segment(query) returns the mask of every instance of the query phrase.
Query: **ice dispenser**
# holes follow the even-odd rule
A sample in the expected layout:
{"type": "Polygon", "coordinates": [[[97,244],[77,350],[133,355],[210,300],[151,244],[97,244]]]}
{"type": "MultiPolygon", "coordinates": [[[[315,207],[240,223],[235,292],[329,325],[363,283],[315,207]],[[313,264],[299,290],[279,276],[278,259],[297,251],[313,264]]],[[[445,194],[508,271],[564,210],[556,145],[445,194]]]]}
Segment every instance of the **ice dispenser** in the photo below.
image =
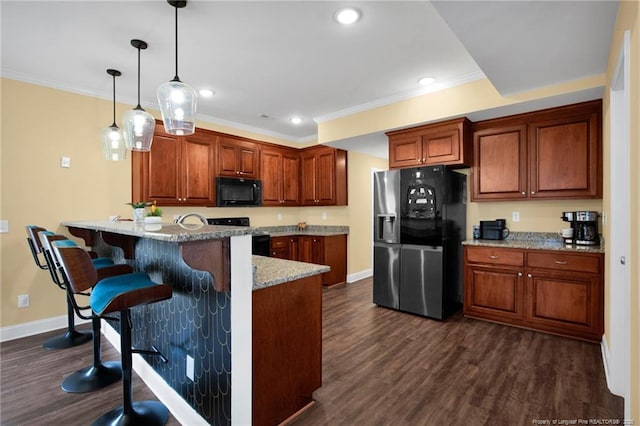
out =
{"type": "Polygon", "coordinates": [[[377,218],[376,227],[376,241],[391,243],[397,243],[397,232],[396,227],[398,226],[396,214],[379,214],[375,217],[377,218]]]}

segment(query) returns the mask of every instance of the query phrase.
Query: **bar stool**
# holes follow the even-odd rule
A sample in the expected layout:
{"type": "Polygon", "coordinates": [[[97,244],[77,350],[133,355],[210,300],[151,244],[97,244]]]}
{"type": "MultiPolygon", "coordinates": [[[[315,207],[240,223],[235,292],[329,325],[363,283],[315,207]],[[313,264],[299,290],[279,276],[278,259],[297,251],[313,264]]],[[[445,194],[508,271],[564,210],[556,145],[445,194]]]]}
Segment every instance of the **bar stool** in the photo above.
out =
{"type": "MultiPolygon", "coordinates": [[[[93,341],[93,361],[92,365],[75,372],[64,379],[61,387],[65,392],[74,393],[83,393],[98,390],[118,381],[122,378],[122,370],[119,362],[103,362],[101,347],[101,318],[96,315],[85,315],[83,312],[91,308],[87,306],[79,306],[68,284],[68,279],[62,270],[60,262],[51,246],[53,241],[68,241],[68,244],[76,244],[61,235],[57,235],[49,231],[41,231],[39,235],[44,254],[50,271],[54,272],[55,280],[61,282],[66,290],[68,298],[75,312],[80,318],[92,321],[93,341]]],[[[122,264],[116,265],[109,259],[101,259],[91,259],[92,264],[96,267],[99,278],[103,278],[130,273],[134,272],[131,266],[122,264]]]]}
{"type": "Polygon", "coordinates": [[[120,312],[121,357],[123,376],[123,405],[103,415],[92,424],[99,426],[108,425],[165,425],[168,419],[168,409],[159,401],[145,401],[133,402],[132,373],[132,353],[160,354],[156,351],[143,351],[132,348],[131,327],[131,307],[154,303],[172,298],[172,289],[169,285],[153,283],[146,273],[132,273],[99,280],[97,271],[86,252],[68,240],[52,241],[52,247],[61,263],[68,280],[72,293],[76,294],[92,288],[89,304],[94,313],[103,318],[108,318],[106,314],[120,312]]]}
{"type": "MultiPolygon", "coordinates": [[[[47,340],[43,343],[43,347],[50,350],[71,348],[85,343],[92,339],[92,332],[85,332],[77,331],[75,327],[75,320],[73,308],[67,297],[67,331],[62,335],[53,337],[47,340]]],[[[31,251],[35,264],[41,269],[51,271],[45,256],[41,242],[37,235],[47,229],[37,226],[30,225],[26,226],[27,236],[27,241],[31,251]],[[44,262],[40,260],[39,254],[43,256],[44,262]]],[[[54,275],[51,276],[54,283],[64,290],[63,285],[55,280],[54,275]]]]}

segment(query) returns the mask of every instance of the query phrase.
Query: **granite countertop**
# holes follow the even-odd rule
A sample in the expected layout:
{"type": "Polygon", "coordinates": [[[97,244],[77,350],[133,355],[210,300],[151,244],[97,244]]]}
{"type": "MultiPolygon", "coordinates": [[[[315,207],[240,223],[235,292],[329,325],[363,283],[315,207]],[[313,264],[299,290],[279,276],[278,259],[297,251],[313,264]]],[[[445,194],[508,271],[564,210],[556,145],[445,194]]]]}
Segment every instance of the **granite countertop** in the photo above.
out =
{"type": "Polygon", "coordinates": [[[254,271],[254,279],[253,290],[261,289],[315,275],[330,271],[329,266],[267,257],[253,255],[252,260],[254,271]]]}
{"type": "Polygon", "coordinates": [[[596,246],[573,245],[565,244],[557,234],[553,233],[539,233],[513,232],[505,240],[467,240],[462,242],[463,245],[508,248],[527,249],[550,250],[589,253],[605,253],[604,244],[596,246]]]}
{"type": "Polygon", "coordinates": [[[307,225],[304,230],[299,230],[297,225],[289,225],[287,226],[259,227],[259,230],[270,235],[272,237],[290,236],[299,235],[322,236],[344,235],[349,233],[349,226],[334,226],[312,225],[307,225]]]}
{"type": "Polygon", "coordinates": [[[248,227],[226,226],[207,225],[195,224],[177,224],[170,222],[158,224],[137,224],[131,221],[68,221],[62,222],[62,226],[108,232],[170,242],[181,242],[214,239],[253,234],[258,234],[261,232],[256,228],[248,227]]]}

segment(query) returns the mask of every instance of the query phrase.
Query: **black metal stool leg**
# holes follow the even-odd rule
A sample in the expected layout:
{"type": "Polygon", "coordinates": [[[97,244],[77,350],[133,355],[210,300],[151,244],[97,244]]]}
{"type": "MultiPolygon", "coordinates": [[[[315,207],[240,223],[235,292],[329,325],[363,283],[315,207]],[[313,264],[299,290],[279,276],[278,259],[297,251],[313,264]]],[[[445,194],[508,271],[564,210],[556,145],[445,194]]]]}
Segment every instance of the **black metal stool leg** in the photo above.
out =
{"type": "Polygon", "coordinates": [[[99,318],[95,317],[92,319],[93,333],[93,365],[80,370],[65,378],[61,386],[65,392],[74,393],[81,393],[95,391],[112,384],[120,380],[122,376],[122,370],[119,362],[109,362],[103,363],[101,357],[101,335],[100,331],[101,323],[99,318]]]}
{"type": "Polygon", "coordinates": [[[130,310],[120,311],[120,325],[122,372],[123,394],[123,405],[105,414],[93,423],[94,426],[124,426],[128,425],[147,426],[165,425],[167,423],[169,414],[167,408],[161,403],[157,401],[141,401],[133,402],[132,373],[132,349],[131,326],[130,310]]]}
{"type": "Polygon", "coordinates": [[[67,310],[68,324],[67,331],[63,335],[54,337],[47,340],[43,343],[43,347],[49,350],[64,349],[74,347],[85,343],[92,339],[92,332],[80,332],[75,329],[75,319],[73,306],[67,296],[67,310]]]}

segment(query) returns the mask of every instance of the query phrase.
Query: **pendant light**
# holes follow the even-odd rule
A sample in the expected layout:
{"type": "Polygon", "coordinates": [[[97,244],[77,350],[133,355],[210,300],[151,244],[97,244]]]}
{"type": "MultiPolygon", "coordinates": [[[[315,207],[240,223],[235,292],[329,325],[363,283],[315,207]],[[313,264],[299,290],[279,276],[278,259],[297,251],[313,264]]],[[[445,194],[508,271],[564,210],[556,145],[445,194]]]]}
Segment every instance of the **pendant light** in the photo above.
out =
{"type": "Polygon", "coordinates": [[[102,142],[104,158],[107,160],[118,161],[126,159],[126,148],[122,131],[116,124],[116,110],[115,87],[115,78],[121,75],[120,71],[113,69],[107,69],[107,73],[113,77],[113,122],[111,126],[107,127],[102,130],[102,142]]]}
{"type": "Polygon", "coordinates": [[[168,134],[177,135],[189,135],[194,133],[195,129],[195,119],[197,103],[197,95],[194,89],[188,85],[180,81],[178,74],[178,9],[186,6],[187,1],[178,1],[168,0],[168,3],[175,8],[175,75],[172,81],[164,83],[158,88],[157,95],[158,101],[162,116],[165,130],[168,134]]]}
{"type": "Polygon", "coordinates": [[[138,81],[137,106],[132,110],[126,112],[123,116],[124,137],[127,149],[138,151],[150,151],[152,143],[155,126],[155,121],[152,115],[144,110],[140,104],[140,51],[148,47],[147,43],[141,40],[133,39],[130,44],[138,50],[138,81]]]}

